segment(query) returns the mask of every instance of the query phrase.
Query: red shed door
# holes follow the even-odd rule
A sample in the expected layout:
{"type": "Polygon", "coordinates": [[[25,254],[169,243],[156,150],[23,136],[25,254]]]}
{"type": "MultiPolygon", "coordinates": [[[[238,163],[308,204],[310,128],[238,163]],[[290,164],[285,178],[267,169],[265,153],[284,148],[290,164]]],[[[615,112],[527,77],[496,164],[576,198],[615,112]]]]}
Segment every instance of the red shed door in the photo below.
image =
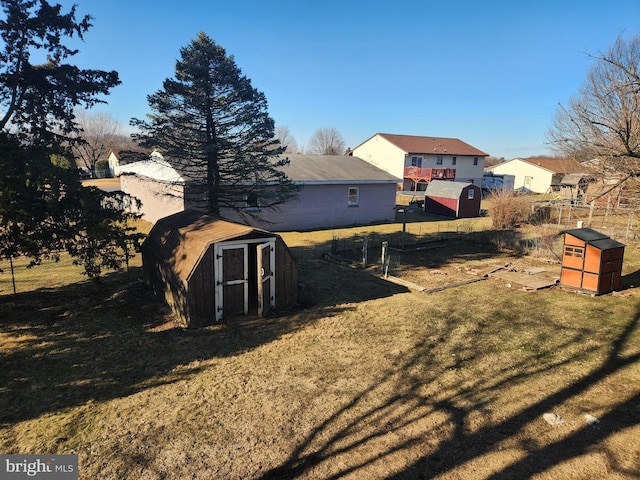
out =
{"type": "Polygon", "coordinates": [[[258,306],[258,315],[262,316],[275,306],[275,242],[270,242],[257,245],[257,268],[258,306]]]}

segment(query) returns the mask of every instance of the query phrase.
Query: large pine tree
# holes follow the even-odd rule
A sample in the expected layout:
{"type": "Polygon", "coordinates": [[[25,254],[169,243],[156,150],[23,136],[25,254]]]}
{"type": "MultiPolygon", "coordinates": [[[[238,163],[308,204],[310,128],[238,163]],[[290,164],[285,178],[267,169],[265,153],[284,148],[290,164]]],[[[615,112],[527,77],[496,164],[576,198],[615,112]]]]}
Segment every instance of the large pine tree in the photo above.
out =
{"type": "Polygon", "coordinates": [[[142,132],[136,136],[143,146],[157,149],[163,156],[189,183],[192,188],[201,188],[203,205],[208,212],[219,215],[226,209],[232,209],[243,215],[258,216],[259,210],[244,210],[247,201],[256,202],[262,208],[272,208],[292,198],[298,190],[281,170],[289,161],[281,156],[284,150],[274,138],[274,122],[268,114],[265,95],[253,87],[250,80],[243,75],[232,56],[201,31],[190,44],[180,50],[180,58],[175,65],[175,78],[166,79],[161,90],[147,97],[151,111],[146,121],[134,119],[130,122],[142,132]]]}

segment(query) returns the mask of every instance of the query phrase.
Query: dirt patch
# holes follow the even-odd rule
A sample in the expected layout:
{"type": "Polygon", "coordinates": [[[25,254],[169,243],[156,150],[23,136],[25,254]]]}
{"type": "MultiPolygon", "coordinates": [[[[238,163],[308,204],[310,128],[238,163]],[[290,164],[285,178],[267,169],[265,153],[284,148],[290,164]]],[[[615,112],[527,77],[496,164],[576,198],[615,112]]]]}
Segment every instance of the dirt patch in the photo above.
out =
{"type": "MultiPolygon", "coordinates": [[[[489,245],[456,240],[433,242],[405,249],[391,248],[389,254],[388,268],[385,270],[381,262],[367,267],[370,272],[382,275],[387,274],[428,290],[436,290],[444,287],[470,284],[475,279],[487,277],[497,284],[512,288],[526,288],[535,290],[555,285],[560,277],[560,264],[554,260],[515,255],[511,252],[498,250],[489,245]]],[[[360,262],[359,251],[343,252],[339,258],[356,265],[360,262]]],[[[369,258],[380,259],[381,251],[377,249],[369,252],[369,258]]]]}

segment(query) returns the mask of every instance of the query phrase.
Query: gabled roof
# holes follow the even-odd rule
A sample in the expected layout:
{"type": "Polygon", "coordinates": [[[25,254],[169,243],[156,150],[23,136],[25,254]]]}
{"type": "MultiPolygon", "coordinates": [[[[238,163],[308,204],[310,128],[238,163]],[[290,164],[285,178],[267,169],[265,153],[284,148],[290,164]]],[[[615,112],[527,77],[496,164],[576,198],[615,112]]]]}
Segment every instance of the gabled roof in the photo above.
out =
{"type": "Polygon", "coordinates": [[[518,158],[513,160],[519,160],[545,169],[553,173],[571,174],[580,173],[590,173],[591,169],[581,164],[574,159],[545,157],[532,157],[530,158],[518,158]]]}
{"type": "MultiPolygon", "coordinates": [[[[399,183],[401,180],[385,171],[357,157],[336,155],[332,156],[316,155],[282,155],[290,160],[289,164],[281,169],[294,183],[311,184],[336,184],[359,183],[399,183]]],[[[159,154],[154,152],[150,160],[129,164],[121,169],[123,174],[130,174],[143,176],[163,182],[182,182],[187,181],[187,175],[182,175],[159,154]]]]}
{"type": "Polygon", "coordinates": [[[177,183],[184,182],[184,178],[159,154],[155,152],[148,159],[124,165],[119,168],[122,175],[135,175],[145,177],[156,180],[160,182],[173,183],[177,183]]]}
{"type": "Polygon", "coordinates": [[[458,139],[454,138],[419,136],[379,133],[378,133],[372,137],[378,136],[385,139],[408,154],[427,154],[479,156],[488,156],[488,154],[458,139]]]}
{"type": "Polygon", "coordinates": [[[445,198],[458,199],[462,193],[463,190],[468,187],[480,188],[473,184],[466,182],[462,182],[438,180],[432,180],[427,186],[425,194],[427,196],[445,198]]]}
{"type": "Polygon", "coordinates": [[[155,223],[143,245],[143,249],[150,249],[160,261],[170,263],[180,278],[187,280],[200,259],[208,249],[209,245],[231,239],[277,237],[277,235],[257,228],[227,221],[201,211],[193,210],[186,210],[160,219],[155,223]]]}
{"type": "Polygon", "coordinates": [[[142,161],[148,159],[152,152],[151,150],[145,149],[124,149],[114,150],[112,149],[109,154],[113,154],[118,160],[119,164],[127,164],[135,162],[142,161]]]}
{"type": "Polygon", "coordinates": [[[400,183],[400,179],[381,169],[357,157],[337,155],[285,155],[291,162],[282,169],[292,181],[297,183],[314,184],[359,183],[400,183]]]}

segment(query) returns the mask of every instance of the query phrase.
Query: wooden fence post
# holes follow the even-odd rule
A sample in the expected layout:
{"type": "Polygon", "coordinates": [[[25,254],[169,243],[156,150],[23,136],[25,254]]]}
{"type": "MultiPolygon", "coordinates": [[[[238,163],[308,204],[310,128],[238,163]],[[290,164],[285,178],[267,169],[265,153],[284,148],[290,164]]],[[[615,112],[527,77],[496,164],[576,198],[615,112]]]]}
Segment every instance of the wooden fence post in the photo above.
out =
{"type": "Polygon", "coordinates": [[[385,279],[386,278],[388,277],[388,272],[390,260],[390,256],[388,246],[388,241],[382,242],[381,266],[382,271],[385,279]]]}
{"type": "Polygon", "coordinates": [[[364,236],[363,240],[362,253],[362,263],[364,268],[368,267],[367,266],[368,254],[368,237],[364,236]]]}

